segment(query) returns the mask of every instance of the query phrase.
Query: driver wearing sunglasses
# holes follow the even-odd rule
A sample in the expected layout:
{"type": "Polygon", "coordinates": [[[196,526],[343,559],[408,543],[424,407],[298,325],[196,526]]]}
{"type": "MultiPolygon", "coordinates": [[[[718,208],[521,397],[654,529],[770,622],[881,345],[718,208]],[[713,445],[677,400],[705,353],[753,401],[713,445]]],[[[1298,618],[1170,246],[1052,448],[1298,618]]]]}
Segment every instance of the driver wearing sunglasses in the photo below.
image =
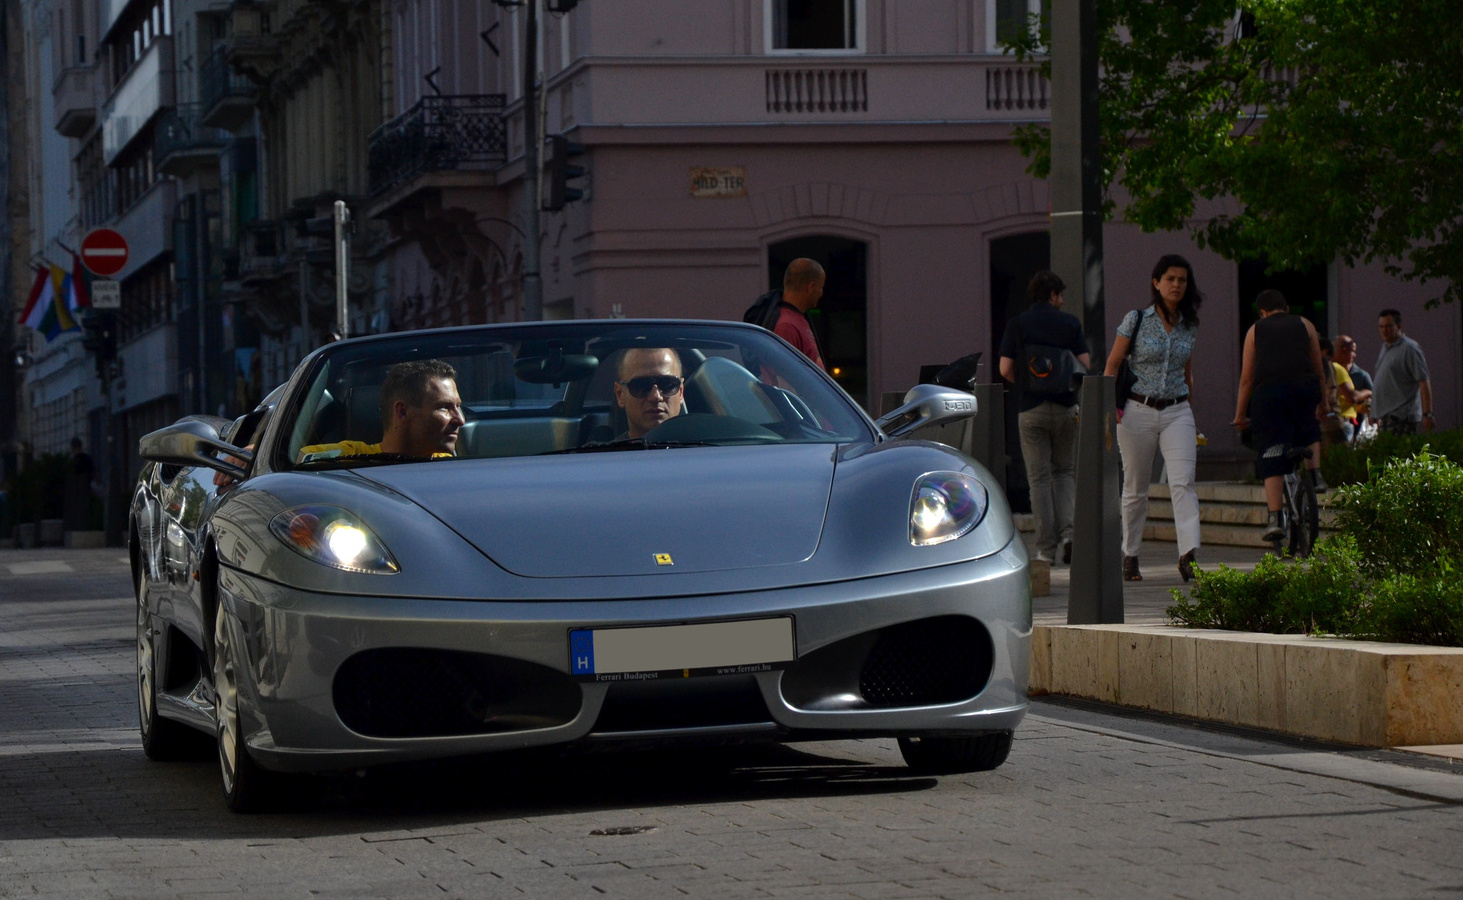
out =
{"type": "Polygon", "coordinates": [[[617,402],[625,411],[629,430],[615,440],[638,439],[665,420],[680,414],[684,401],[682,365],[678,355],[669,348],[633,348],[624,352],[619,360],[614,391],[617,402]]]}

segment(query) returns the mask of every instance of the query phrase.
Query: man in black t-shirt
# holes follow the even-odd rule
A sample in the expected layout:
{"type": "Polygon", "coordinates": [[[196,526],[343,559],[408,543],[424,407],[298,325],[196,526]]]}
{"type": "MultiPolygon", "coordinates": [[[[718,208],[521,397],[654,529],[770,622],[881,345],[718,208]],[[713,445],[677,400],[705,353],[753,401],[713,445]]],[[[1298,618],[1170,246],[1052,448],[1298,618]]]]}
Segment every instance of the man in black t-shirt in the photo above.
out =
{"type": "Polygon", "coordinates": [[[1084,372],[1090,361],[1078,318],[1060,311],[1065,284],[1054,272],[1040,271],[1032,278],[1027,291],[1034,305],[1008,324],[1000,347],[999,370],[1003,378],[1018,386],[1019,432],[1037,530],[1036,547],[1038,560],[1055,561],[1060,543],[1062,563],[1070,563],[1072,522],[1075,494],[1075,460],[1077,400],[1070,362],[1077,362],[1084,372]],[[1042,382],[1059,381],[1053,386],[1042,382]]]}

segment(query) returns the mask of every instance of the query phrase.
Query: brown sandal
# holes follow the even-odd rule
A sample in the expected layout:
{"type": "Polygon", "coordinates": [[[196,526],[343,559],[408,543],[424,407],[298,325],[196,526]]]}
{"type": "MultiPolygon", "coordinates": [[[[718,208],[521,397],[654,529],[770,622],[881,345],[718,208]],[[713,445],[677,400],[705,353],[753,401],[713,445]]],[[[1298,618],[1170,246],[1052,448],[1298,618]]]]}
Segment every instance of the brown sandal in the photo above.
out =
{"type": "Polygon", "coordinates": [[[1139,581],[1143,580],[1139,567],[1138,557],[1134,556],[1123,556],[1123,577],[1125,581],[1139,581]]]}

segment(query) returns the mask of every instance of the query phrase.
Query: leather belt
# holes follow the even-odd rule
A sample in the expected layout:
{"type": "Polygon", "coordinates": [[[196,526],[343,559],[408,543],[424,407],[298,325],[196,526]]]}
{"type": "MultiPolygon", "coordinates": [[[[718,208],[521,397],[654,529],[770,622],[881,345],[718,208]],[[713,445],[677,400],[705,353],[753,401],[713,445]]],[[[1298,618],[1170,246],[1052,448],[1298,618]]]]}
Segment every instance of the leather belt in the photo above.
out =
{"type": "Polygon", "coordinates": [[[1184,402],[1188,400],[1188,394],[1175,398],[1168,399],[1151,397],[1134,392],[1129,395],[1130,399],[1141,404],[1157,410],[1162,410],[1174,405],[1184,402]]]}

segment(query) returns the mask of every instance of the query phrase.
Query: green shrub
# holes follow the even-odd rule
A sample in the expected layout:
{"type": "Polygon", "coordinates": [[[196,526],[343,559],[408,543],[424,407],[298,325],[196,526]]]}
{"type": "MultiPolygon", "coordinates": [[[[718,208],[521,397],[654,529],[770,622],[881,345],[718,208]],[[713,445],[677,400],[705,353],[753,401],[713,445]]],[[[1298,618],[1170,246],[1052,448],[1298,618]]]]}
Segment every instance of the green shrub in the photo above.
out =
{"type": "Polygon", "coordinates": [[[1293,561],[1267,554],[1250,574],[1223,566],[1214,571],[1196,570],[1193,590],[1187,597],[1176,589],[1172,592],[1176,602],[1165,611],[1171,620],[1187,626],[1273,633],[1345,633],[1352,629],[1364,594],[1356,547],[1346,536],[1334,536],[1320,542],[1311,558],[1293,561]]]}
{"type": "Polygon", "coordinates": [[[1342,445],[1325,448],[1322,455],[1321,471],[1328,483],[1335,486],[1366,482],[1372,470],[1382,467],[1391,460],[1410,458],[1425,450],[1463,465],[1463,429],[1427,434],[1403,435],[1379,434],[1372,440],[1360,445],[1342,445]]]}
{"type": "Polygon", "coordinates": [[[1425,451],[1409,459],[1393,460],[1374,470],[1368,481],[1338,489],[1332,503],[1336,511],[1335,531],[1351,538],[1359,552],[1362,572],[1377,580],[1391,574],[1436,575],[1442,559],[1463,559],[1463,467],[1440,456],[1425,451]]]}
{"type": "Polygon", "coordinates": [[[1250,574],[1222,566],[1216,571],[1197,570],[1191,595],[1174,590],[1175,604],[1166,611],[1172,622],[1189,626],[1281,633],[1324,633],[1388,641],[1463,646],[1463,466],[1426,450],[1409,459],[1395,459],[1372,468],[1366,481],[1338,490],[1333,502],[1337,510],[1336,533],[1318,543],[1312,558],[1288,561],[1267,555],[1250,574]]]}
{"type": "Polygon", "coordinates": [[[1463,646],[1463,590],[1459,589],[1457,578],[1461,573],[1455,562],[1445,566],[1443,574],[1429,577],[1410,575],[1395,575],[1381,580],[1373,588],[1369,612],[1361,623],[1376,640],[1410,643],[1463,646]]]}

